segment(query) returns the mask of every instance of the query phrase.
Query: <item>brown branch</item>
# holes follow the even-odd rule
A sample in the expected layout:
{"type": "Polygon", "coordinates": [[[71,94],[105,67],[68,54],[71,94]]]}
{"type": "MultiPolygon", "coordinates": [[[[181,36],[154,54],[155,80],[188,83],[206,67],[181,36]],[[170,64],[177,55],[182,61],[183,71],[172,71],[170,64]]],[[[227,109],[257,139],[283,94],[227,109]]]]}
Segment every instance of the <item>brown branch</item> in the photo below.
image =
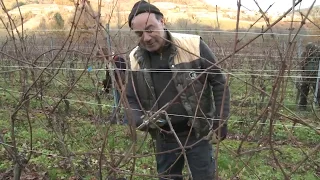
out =
{"type": "Polygon", "coordinates": [[[319,143],[306,157],[295,166],[291,172],[291,174],[292,174],[298,170],[302,165],[302,164],[308,160],[313,154],[319,153],[320,145],[319,143]]]}
{"type": "Polygon", "coordinates": [[[192,177],[192,173],[189,165],[187,156],[186,155],[186,151],[180,140],[175,131],[173,127],[170,119],[167,113],[165,112],[164,112],[166,115],[166,119],[169,125],[171,132],[174,136],[179,146],[180,146],[181,152],[183,154],[186,164],[187,168],[190,178],[190,179],[194,179],[192,177]]]}
{"type": "Polygon", "coordinates": [[[300,11],[301,16],[303,16],[305,18],[309,21],[320,30],[320,26],[318,25],[312,20],[307,16],[305,15],[301,12],[300,11]]]}

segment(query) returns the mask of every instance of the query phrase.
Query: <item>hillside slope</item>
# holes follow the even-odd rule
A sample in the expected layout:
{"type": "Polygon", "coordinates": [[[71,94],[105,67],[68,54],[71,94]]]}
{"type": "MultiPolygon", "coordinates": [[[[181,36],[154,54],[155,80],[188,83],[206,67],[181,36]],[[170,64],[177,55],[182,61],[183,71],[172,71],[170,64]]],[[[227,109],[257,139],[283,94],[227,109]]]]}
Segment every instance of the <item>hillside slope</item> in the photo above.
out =
{"type": "MultiPolygon", "coordinates": [[[[234,30],[236,25],[236,10],[217,8],[207,4],[205,0],[200,0],[196,1],[192,0],[149,0],[154,4],[165,14],[166,22],[170,27],[177,29],[211,29],[234,30]]],[[[75,6],[71,6],[72,2],[69,0],[39,0],[40,4],[28,4],[20,6],[20,10],[24,17],[24,29],[29,30],[55,29],[60,28],[66,29],[70,28],[75,11],[75,6]]],[[[111,27],[123,27],[127,28],[126,23],[129,12],[133,5],[138,0],[120,0],[116,1],[110,0],[106,0],[102,2],[101,13],[101,23],[105,24],[110,21],[111,27]],[[115,2],[119,2],[116,5],[115,2]]],[[[86,12],[84,12],[79,24],[78,23],[80,29],[89,29],[94,27],[94,21],[91,15],[86,12]]],[[[244,13],[241,14],[240,28],[248,29],[259,16],[254,17],[250,17],[244,13]]],[[[21,27],[21,21],[19,24],[20,14],[18,8],[14,8],[8,12],[16,19],[18,25],[21,27]]],[[[97,11],[98,7],[98,0],[91,0],[90,4],[93,10],[97,11]]],[[[261,20],[253,26],[258,29],[259,29],[266,24],[261,20]]],[[[6,3],[13,5],[15,0],[7,0],[6,3]]],[[[278,26],[285,29],[285,22],[278,26]]],[[[4,13],[2,13],[1,17],[5,17],[4,13]]]]}

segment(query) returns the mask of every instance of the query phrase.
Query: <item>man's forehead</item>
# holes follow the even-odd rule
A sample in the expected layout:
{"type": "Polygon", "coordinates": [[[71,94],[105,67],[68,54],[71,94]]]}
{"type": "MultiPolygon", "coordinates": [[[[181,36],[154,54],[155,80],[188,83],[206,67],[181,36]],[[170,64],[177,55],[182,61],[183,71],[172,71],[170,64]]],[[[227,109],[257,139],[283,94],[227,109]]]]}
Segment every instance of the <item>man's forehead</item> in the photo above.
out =
{"type": "Polygon", "coordinates": [[[132,31],[135,32],[140,32],[150,30],[151,27],[152,29],[153,25],[149,24],[150,25],[144,25],[140,27],[136,26],[138,27],[134,27],[134,25],[132,31]]]}
{"type": "Polygon", "coordinates": [[[142,13],[134,17],[132,21],[132,27],[135,28],[135,26],[141,29],[145,29],[148,26],[152,25],[154,22],[155,15],[153,13],[149,13],[145,12],[147,13],[142,13]]]}

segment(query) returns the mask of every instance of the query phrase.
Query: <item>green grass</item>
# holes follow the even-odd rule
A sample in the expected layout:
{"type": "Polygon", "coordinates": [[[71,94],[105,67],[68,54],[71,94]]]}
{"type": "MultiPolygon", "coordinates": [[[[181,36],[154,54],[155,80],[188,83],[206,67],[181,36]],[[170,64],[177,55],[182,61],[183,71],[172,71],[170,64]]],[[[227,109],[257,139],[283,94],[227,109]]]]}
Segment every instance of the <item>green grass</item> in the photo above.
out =
{"type": "MultiPolygon", "coordinates": [[[[112,98],[107,100],[104,94],[100,96],[102,100],[102,118],[98,117],[98,110],[95,98],[96,85],[91,82],[91,77],[97,80],[92,73],[85,73],[72,91],[68,94],[67,98],[75,101],[70,101],[70,108],[68,112],[64,111],[66,106],[64,102],[60,104],[54,113],[49,114],[50,110],[57,102],[62,95],[70,89],[58,81],[67,82],[66,74],[59,73],[56,79],[45,88],[43,99],[35,98],[30,101],[29,112],[32,129],[32,144],[33,152],[27,168],[33,169],[37,172],[47,174],[50,179],[66,179],[77,176],[87,179],[93,179],[97,177],[101,149],[106,133],[107,137],[102,162],[103,168],[102,172],[105,178],[111,166],[116,166],[118,161],[129,149],[133,142],[129,130],[126,126],[115,125],[109,128],[106,119],[111,113],[112,98]],[[42,106],[46,107],[43,111],[42,106]]],[[[252,90],[250,95],[246,96],[245,92],[250,91],[251,87],[246,88],[245,84],[238,79],[232,79],[231,87],[232,97],[232,115],[229,120],[229,131],[230,139],[226,139],[219,147],[218,168],[219,176],[223,179],[229,179],[234,176],[243,179],[284,179],[282,174],[270,150],[266,149],[255,153],[238,156],[236,153],[241,141],[239,140],[246,134],[266,105],[267,97],[261,109],[256,107],[259,102],[259,91],[252,90]]],[[[290,133],[283,125],[291,130],[292,122],[286,119],[276,118],[272,136],[276,150],[275,154],[286,173],[290,173],[296,165],[306,157],[320,141],[319,135],[309,128],[298,124],[292,131],[293,140],[290,133]]],[[[0,174],[13,167],[11,158],[5,150],[12,142],[10,122],[12,113],[17,106],[18,101],[21,97],[21,86],[18,80],[18,74],[14,74],[13,81],[0,80],[0,86],[6,90],[0,89],[0,132],[4,139],[3,144],[0,148],[0,174]]],[[[134,159],[129,159],[118,166],[122,172],[127,173],[131,172],[134,166],[136,174],[156,175],[156,167],[155,158],[152,154],[154,150],[153,144],[149,136],[144,141],[144,134],[138,131],[135,149],[135,156],[144,156],[134,159]]],[[[28,157],[30,150],[30,135],[29,123],[25,109],[23,107],[18,113],[14,130],[16,137],[18,152],[25,157],[28,157]]],[[[317,179],[317,166],[320,162],[320,155],[317,151],[292,175],[291,179],[317,179]]],[[[269,147],[267,139],[269,130],[269,118],[262,132],[263,143],[254,142],[255,130],[249,134],[249,138],[242,146],[241,152],[251,151],[258,148],[269,147]]],[[[284,105],[294,112],[299,114],[291,104],[295,103],[295,91],[293,85],[289,83],[285,94],[284,105]]],[[[312,115],[305,113],[305,120],[313,123],[315,128],[320,126],[312,115]]],[[[267,91],[270,94],[272,81],[266,81],[267,91]]],[[[293,115],[282,107],[281,112],[288,115],[293,115]]],[[[153,179],[134,176],[134,179],[153,179]]],[[[103,74],[98,74],[99,80],[103,79],[103,74]]],[[[76,72],[75,77],[79,76],[81,72],[76,72]]],[[[28,84],[33,83],[30,77],[28,84]]],[[[250,81],[249,77],[243,80],[250,81]]],[[[124,176],[118,173],[119,177],[124,176]]],[[[30,90],[34,93],[35,89],[30,90]]]]}
{"type": "MultiPolygon", "coordinates": [[[[41,114],[34,119],[33,126],[33,148],[34,152],[29,164],[35,165],[38,171],[46,171],[51,179],[58,179],[67,178],[75,175],[75,169],[82,177],[93,177],[98,169],[99,150],[102,146],[103,136],[108,128],[104,124],[96,125],[88,121],[84,118],[78,117],[68,118],[67,121],[69,125],[68,133],[64,136],[64,142],[67,146],[68,151],[72,153],[72,166],[67,162],[59,140],[55,133],[45,126],[45,119],[41,114]]],[[[236,151],[241,141],[228,139],[224,141],[220,146],[218,162],[219,176],[225,180],[235,175],[241,179],[257,179],[257,177],[264,179],[284,179],[280,170],[276,165],[270,151],[266,150],[249,155],[237,156],[236,151]]],[[[116,125],[109,128],[108,139],[104,153],[109,162],[118,160],[120,158],[109,154],[122,154],[126,152],[132,143],[126,127],[116,125]]],[[[299,162],[305,157],[304,153],[308,154],[311,150],[313,146],[306,146],[302,144],[302,150],[290,144],[286,145],[276,145],[277,151],[277,157],[285,168],[287,174],[299,162]]],[[[310,160],[303,164],[299,170],[290,178],[294,179],[318,179],[314,174],[316,168],[316,164],[320,163],[319,152],[310,157],[310,160]]],[[[149,156],[142,158],[136,158],[135,173],[146,174],[156,174],[155,161],[154,156],[149,156]]],[[[30,144],[30,133],[27,126],[19,126],[16,130],[16,134],[19,140],[18,146],[20,152],[27,152],[30,144]]],[[[307,143],[319,143],[319,139],[315,133],[303,128],[297,128],[294,133],[300,142],[307,143]]],[[[146,142],[136,154],[148,154],[153,153],[153,147],[148,136],[146,142]]],[[[1,160],[0,173],[13,166],[7,156],[0,156],[1,160]]],[[[245,142],[242,151],[253,150],[259,145],[255,142],[245,142]]],[[[286,139],[285,132],[282,128],[277,128],[275,137],[282,139],[286,139]]],[[[2,131],[9,126],[9,121],[4,119],[0,123],[2,131]]],[[[122,170],[130,171],[132,160],[127,164],[122,165],[122,170]]],[[[138,133],[138,147],[142,144],[143,134],[138,133]]],[[[7,111],[0,111],[0,118],[9,117],[7,111]]],[[[8,131],[4,135],[6,139],[5,143],[10,140],[8,131]]],[[[0,152],[5,152],[2,145],[0,152]]],[[[232,128],[230,132],[236,132],[232,128]]]]}
{"type": "MultiPolygon", "coordinates": [[[[239,157],[234,154],[239,144],[239,141],[229,140],[224,142],[223,143],[219,159],[219,167],[221,171],[222,177],[227,178],[231,177],[236,173],[240,171],[241,172],[238,177],[241,179],[257,179],[257,176],[262,179],[283,179],[283,176],[280,170],[276,165],[274,160],[269,150],[258,152],[253,155],[246,155],[239,157]]],[[[289,145],[275,146],[282,153],[281,157],[278,152],[276,153],[282,166],[284,166],[287,173],[299,162],[305,157],[299,148],[295,148],[289,145]]],[[[319,163],[318,153],[311,158],[312,160],[304,164],[291,178],[294,179],[318,179],[312,175],[316,168],[316,164],[319,163]]],[[[255,143],[246,143],[243,147],[245,149],[252,149],[258,145],[255,143]]],[[[304,147],[303,150],[308,152],[308,147],[304,147]]]]}

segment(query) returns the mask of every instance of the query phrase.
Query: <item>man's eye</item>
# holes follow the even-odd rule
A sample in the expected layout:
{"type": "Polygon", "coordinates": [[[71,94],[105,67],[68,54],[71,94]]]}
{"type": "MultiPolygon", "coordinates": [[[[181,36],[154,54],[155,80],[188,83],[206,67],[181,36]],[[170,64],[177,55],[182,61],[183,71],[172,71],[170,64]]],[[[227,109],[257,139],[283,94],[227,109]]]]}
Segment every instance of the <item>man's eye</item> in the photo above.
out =
{"type": "Polygon", "coordinates": [[[141,32],[136,32],[135,34],[139,37],[141,37],[143,33],[141,32]]]}
{"type": "Polygon", "coordinates": [[[148,30],[144,30],[148,33],[152,33],[154,31],[150,29],[146,29],[148,30]]]}

